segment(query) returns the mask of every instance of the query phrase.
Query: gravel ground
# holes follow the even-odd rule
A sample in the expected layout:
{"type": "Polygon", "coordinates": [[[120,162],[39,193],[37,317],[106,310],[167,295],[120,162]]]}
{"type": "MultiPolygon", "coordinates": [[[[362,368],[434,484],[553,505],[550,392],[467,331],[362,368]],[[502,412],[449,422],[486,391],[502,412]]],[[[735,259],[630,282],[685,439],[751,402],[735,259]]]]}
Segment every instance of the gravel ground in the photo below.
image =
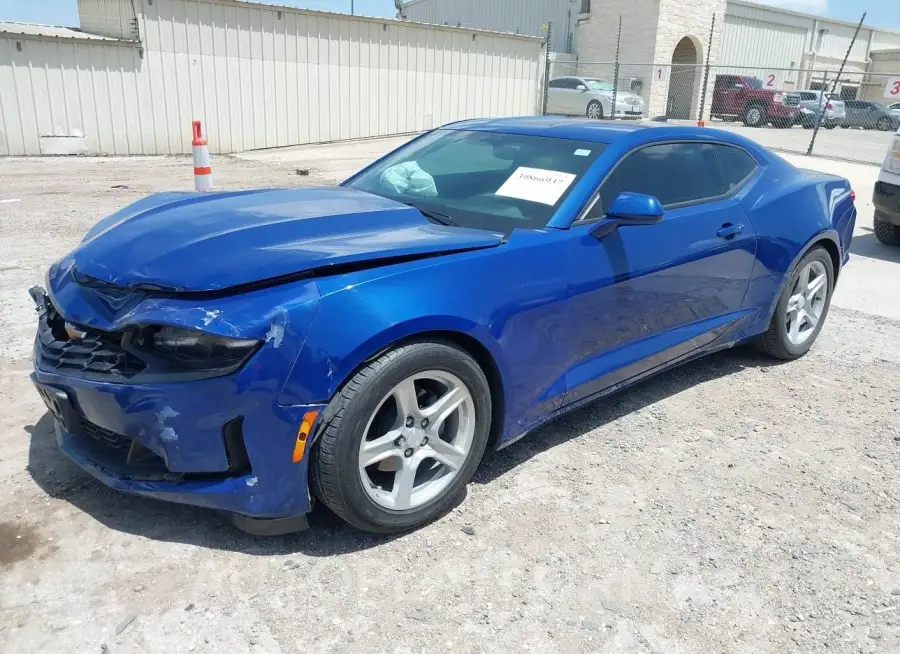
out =
{"type": "MultiPolygon", "coordinates": [[[[56,451],[49,418],[27,378],[34,317],[25,290],[41,280],[46,266],[76,245],[87,226],[120,206],[153,190],[190,188],[188,159],[0,160],[0,367],[0,573],[0,652],[355,652],[484,651],[575,652],[900,652],[900,348],[900,322],[888,318],[899,296],[895,254],[870,243],[865,191],[854,180],[863,210],[858,240],[866,250],[847,269],[840,285],[861,289],[869,278],[888,284],[863,313],[837,297],[820,339],[807,358],[780,366],[747,350],[718,354],[676,370],[559,420],[500,453],[488,455],[464,501],[445,519],[409,535],[383,539],[353,532],[322,509],[313,513],[311,530],[289,537],[257,540],[237,532],[215,513],[114,494],[75,467],[56,451]]],[[[324,183],[338,178],[326,149],[306,150],[312,175],[299,178],[289,157],[215,160],[218,187],[324,183]]],[[[874,180],[874,167],[854,173],[874,180]]]]}

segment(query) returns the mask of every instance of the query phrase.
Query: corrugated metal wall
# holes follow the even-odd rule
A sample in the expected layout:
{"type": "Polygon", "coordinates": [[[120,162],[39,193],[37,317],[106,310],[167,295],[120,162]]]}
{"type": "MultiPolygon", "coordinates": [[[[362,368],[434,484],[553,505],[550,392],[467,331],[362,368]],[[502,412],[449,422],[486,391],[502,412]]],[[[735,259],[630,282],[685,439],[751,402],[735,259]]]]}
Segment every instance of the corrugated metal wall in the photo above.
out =
{"type": "Polygon", "coordinates": [[[138,38],[137,29],[137,18],[136,7],[143,3],[138,0],[87,0],[78,0],[79,19],[81,28],[85,31],[115,38],[138,38]]]}
{"type": "Polygon", "coordinates": [[[581,0],[413,0],[403,6],[407,20],[424,23],[469,27],[537,36],[544,36],[543,25],[553,21],[551,52],[567,52],[574,19],[581,6],[581,0]]]}
{"type": "Polygon", "coordinates": [[[138,115],[140,104],[136,91],[141,63],[136,45],[127,43],[48,38],[11,37],[0,40],[0,155],[45,154],[48,139],[63,137],[78,139],[75,150],[99,153],[132,154],[141,152],[142,121],[138,115]]]}
{"type": "Polygon", "coordinates": [[[795,25],[770,23],[754,19],[726,14],[720,53],[715,64],[722,67],[737,66],[779,67],[799,67],[804,53],[807,37],[806,29],[795,25]]]}
{"type": "Polygon", "coordinates": [[[42,154],[42,135],[83,136],[88,153],[131,154],[169,154],[190,152],[190,120],[203,119],[212,152],[226,152],[414,132],[468,117],[534,114],[538,108],[543,46],[539,40],[477,32],[215,0],[144,0],[141,20],[143,44],[71,41],[47,38],[0,38],[0,119],[5,138],[0,134],[0,154],[42,154]],[[15,40],[26,44],[21,53],[15,48],[15,40]]]}

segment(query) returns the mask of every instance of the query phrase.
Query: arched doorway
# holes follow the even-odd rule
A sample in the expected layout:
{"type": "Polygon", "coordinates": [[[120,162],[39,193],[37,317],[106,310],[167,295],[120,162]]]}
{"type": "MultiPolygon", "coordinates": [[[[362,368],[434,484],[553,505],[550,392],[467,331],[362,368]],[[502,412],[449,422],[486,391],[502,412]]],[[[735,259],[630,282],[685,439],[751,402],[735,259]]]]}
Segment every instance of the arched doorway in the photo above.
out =
{"type": "Polygon", "coordinates": [[[672,56],[672,62],[666,110],[667,117],[673,119],[690,119],[694,117],[693,113],[694,98],[700,75],[700,55],[698,47],[695,43],[693,38],[685,36],[677,43],[672,56]]]}

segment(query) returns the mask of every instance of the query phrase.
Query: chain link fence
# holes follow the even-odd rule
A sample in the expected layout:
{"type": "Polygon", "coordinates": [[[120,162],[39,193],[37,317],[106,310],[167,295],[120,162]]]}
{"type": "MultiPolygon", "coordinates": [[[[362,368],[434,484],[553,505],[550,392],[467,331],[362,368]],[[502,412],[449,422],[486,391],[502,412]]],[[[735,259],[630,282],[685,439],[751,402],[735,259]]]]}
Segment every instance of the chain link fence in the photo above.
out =
{"type": "MultiPolygon", "coordinates": [[[[700,53],[709,51],[700,43],[682,39],[669,62],[636,62],[625,57],[614,58],[619,49],[615,27],[609,38],[609,59],[594,61],[573,57],[554,60],[546,90],[545,113],[610,120],[646,119],[697,124],[738,132],[774,150],[880,164],[900,124],[900,63],[880,62],[876,73],[870,64],[845,59],[854,47],[854,40],[839,44],[844,51],[815,68],[812,61],[791,61],[789,66],[759,65],[750,60],[743,66],[704,61],[700,53]]],[[[781,47],[776,33],[765,48],[729,49],[721,58],[732,62],[767,49],[776,51],[781,47]]],[[[624,53],[629,43],[624,25],[621,46],[624,53]]]]}

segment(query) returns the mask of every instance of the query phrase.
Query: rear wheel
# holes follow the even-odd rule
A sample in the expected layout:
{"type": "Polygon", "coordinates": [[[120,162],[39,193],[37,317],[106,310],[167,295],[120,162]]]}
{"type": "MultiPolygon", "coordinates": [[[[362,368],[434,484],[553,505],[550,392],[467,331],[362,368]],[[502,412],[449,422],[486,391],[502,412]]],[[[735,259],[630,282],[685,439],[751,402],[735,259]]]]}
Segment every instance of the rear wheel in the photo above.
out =
{"type": "Polygon", "coordinates": [[[586,111],[586,116],[591,119],[604,119],[604,113],[603,108],[600,102],[596,100],[592,100],[588,105],[586,111]]]}
{"type": "Polygon", "coordinates": [[[760,338],[758,344],[762,351],[776,358],[787,360],[797,359],[805,354],[815,341],[824,323],[829,307],[834,284],[834,268],[830,255],[823,247],[815,247],[802,259],[786,282],[768,330],[760,338]]]}
{"type": "Polygon", "coordinates": [[[758,127],[767,122],[766,112],[763,106],[757,104],[753,104],[746,108],[743,118],[744,124],[749,127],[758,127]]]}
{"type": "Polygon", "coordinates": [[[900,246],[900,226],[894,225],[886,221],[875,218],[874,223],[874,232],[878,240],[885,245],[900,246]]]}
{"type": "Polygon", "coordinates": [[[393,349],[359,371],[334,398],[328,411],[331,416],[313,450],[310,473],[313,493],[336,514],[359,529],[377,533],[399,532],[421,526],[451,509],[476,470],[487,444],[491,417],[491,397],[485,374],[470,356],[449,342],[418,342],[393,349]]]}

